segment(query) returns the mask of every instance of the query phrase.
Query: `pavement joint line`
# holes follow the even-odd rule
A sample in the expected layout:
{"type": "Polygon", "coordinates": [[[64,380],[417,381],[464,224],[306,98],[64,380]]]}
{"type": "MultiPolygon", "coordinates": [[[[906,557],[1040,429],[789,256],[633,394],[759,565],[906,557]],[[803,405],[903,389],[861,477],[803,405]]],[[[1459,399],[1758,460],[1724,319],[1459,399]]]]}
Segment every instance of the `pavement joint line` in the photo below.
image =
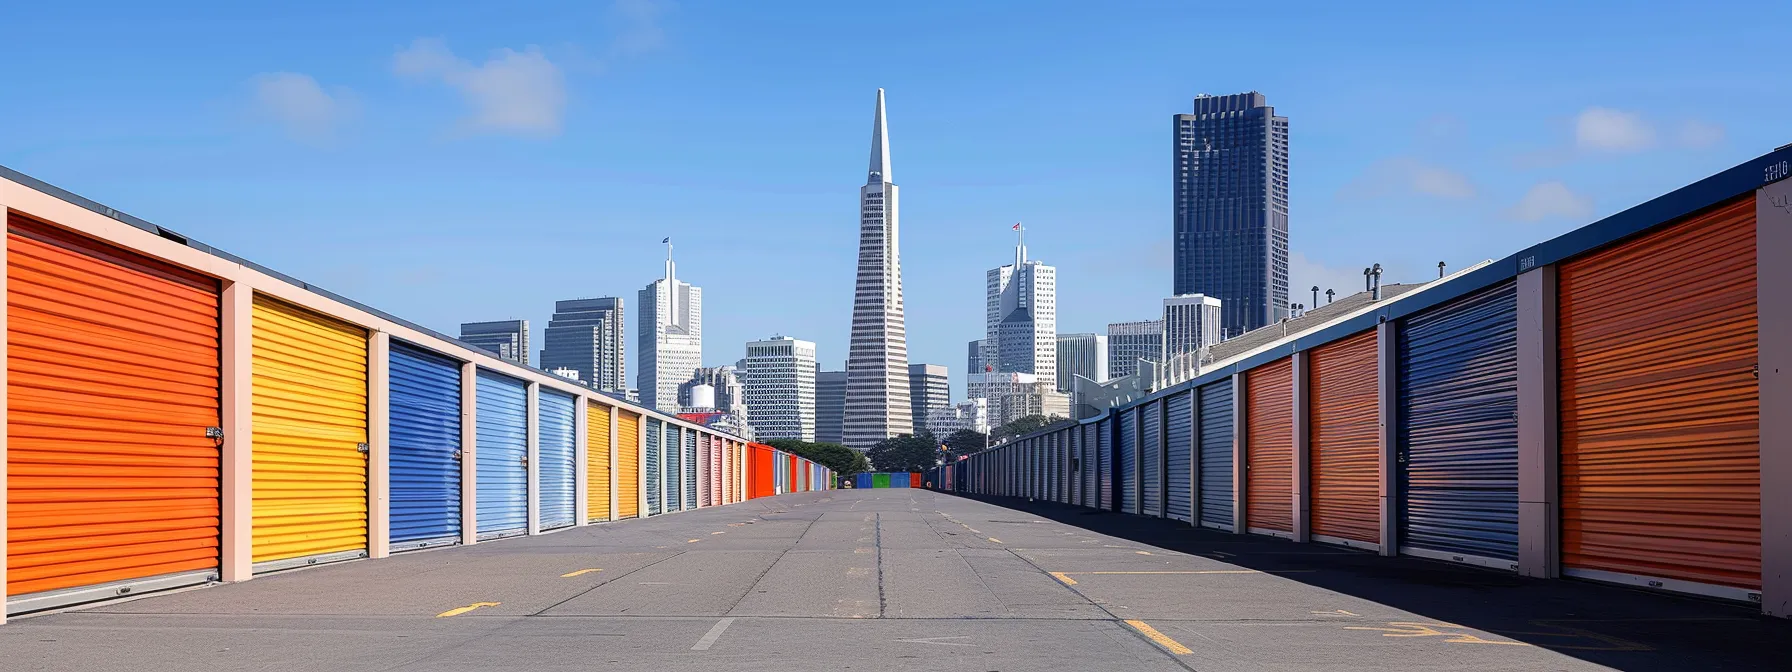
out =
{"type": "Polygon", "coordinates": [[[875,560],[877,567],[878,593],[879,610],[877,618],[881,619],[885,617],[887,606],[887,596],[885,588],[885,576],[884,565],[882,556],[881,513],[875,515],[874,549],[876,549],[875,560]]]}
{"type": "Polygon", "coordinates": [[[629,571],[602,581],[565,599],[554,603],[529,616],[542,616],[547,612],[604,586],[632,575],[637,572],[647,569],[684,554],[684,551],[679,551],[665,557],[629,571]]]}
{"type": "Polygon", "coordinates": [[[781,552],[779,556],[766,566],[754,579],[723,615],[731,613],[745,600],[748,595],[752,594],[755,587],[768,575],[772,568],[784,559],[800,542],[802,538],[808,534],[819,519],[819,518],[807,522],[803,531],[797,534],[791,544],[781,552]]]}
{"type": "Polygon", "coordinates": [[[735,620],[735,617],[723,617],[690,649],[694,651],[702,651],[707,650],[713,645],[735,620]]]}
{"type": "Polygon", "coordinates": [[[1175,640],[1160,632],[1142,620],[1125,620],[1124,622],[1152,641],[1163,647],[1171,653],[1177,655],[1192,655],[1193,651],[1175,640]]]}

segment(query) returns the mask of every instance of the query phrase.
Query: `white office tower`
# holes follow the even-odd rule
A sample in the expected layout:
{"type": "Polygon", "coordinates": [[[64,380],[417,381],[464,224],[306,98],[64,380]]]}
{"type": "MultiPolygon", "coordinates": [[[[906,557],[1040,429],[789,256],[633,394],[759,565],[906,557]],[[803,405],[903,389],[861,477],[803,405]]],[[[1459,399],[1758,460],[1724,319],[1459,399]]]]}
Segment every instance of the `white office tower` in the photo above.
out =
{"type": "Polygon", "coordinates": [[[1015,248],[1013,263],[989,270],[986,275],[986,333],[982,363],[998,372],[1030,373],[1042,380],[1057,382],[1057,370],[1055,268],[1027,258],[1023,230],[1016,226],[1021,236],[1015,248]]]}
{"type": "Polygon", "coordinates": [[[957,431],[966,430],[987,434],[990,430],[987,400],[983,398],[973,398],[956,404],[934,409],[927,416],[927,428],[936,438],[943,441],[957,431]]]}
{"type": "Polygon", "coordinates": [[[1108,368],[1109,379],[1126,377],[1138,372],[1140,360],[1156,362],[1162,362],[1164,324],[1162,319],[1108,324],[1107,333],[1109,361],[1108,368]]]}
{"type": "Polygon", "coordinates": [[[1074,388],[1073,380],[1075,376],[1081,376],[1095,382],[1102,382],[1108,379],[1108,340],[1106,335],[1089,333],[1059,334],[1057,340],[1057,384],[1060,391],[1071,392],[1074,388]]]}
{"type": "Polygon", "coordinates": [[[1013,372],[997,372],[969,375],[968,398],[986,400],[990,426],[997,427],[1029,415],[1065,418],[1070,416],[1070,396],[1055,390],[1055,381],[1049,380],[1042,381],[1032,374],[1013,372]]]}
{"type": "Polygon", "coordinates": [[[691,379],[702,360],[701,321],[701,288],[676,280],[671,244],[668,244],[664,278],[654,281],[638,292],[638,363],[637,386],[643,404],[666,412],[678,412],[678,386],[691,379]]]}
{"type": "Polygon", "coordinates": [[[771,339],[748,342],[744,385],[747,405],[752,414],[751,423],[759,439],[794,439],[809,442],[815,441],[816,415],[816,347],[814,343],[787,337],[775,336],[771,339]]]}
{"type": "Polygon", "coordinates": [[[847,371],[848,377],[843,424],[843,442],[848,447],[863,451],[886,439],[915,432],[909,395],[908,360],[900,268],[898,189],[892,180],[883,89],[878,89],[868,179],[860,191],[860,244],[847,371]]]}
{"type": "Polygon", "coordinates": [[[1186,353],[1195,353],[1208,346],[1220,341],[1221,329],[1221,300],[1200,294],[1190,294],[1163,299],[1163,312],[1165,361],[1186,353]]]}

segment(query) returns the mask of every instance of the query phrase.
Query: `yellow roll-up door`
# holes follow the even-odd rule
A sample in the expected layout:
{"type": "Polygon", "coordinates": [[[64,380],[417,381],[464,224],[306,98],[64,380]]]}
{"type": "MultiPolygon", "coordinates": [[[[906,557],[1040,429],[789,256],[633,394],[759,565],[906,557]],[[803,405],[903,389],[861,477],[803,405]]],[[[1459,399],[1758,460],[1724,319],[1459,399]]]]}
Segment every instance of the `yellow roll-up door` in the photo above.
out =
{"type": "Polygon", "coordinates": [[[364,555],[367,544],[367,384],[367,333],[362,329],[257,295],[253,307],[253,558],[258,571],[364,555]]]}
{"type": "Polygon", "coordinates": [[[610,500],[611,408],[597,403],[587,403],[587,419],[588,505],[586,514],[588,521],[608,521],[611,515],[610,500]]]}
{"type": "Polygon", "coordinates": [[[626,412],[619,412],[617,423],[617,449],[618,465],[617,481],[618,518],[639,517],[639,475],[640,415],[626,412]]]}

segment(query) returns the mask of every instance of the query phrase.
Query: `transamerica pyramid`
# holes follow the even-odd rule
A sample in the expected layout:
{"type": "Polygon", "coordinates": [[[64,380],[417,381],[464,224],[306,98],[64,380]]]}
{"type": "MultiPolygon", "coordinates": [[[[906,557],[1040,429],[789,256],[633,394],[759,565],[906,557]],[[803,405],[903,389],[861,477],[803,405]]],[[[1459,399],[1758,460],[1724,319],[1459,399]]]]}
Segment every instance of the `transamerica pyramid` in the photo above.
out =
{"type": "Polygon", "coordinates": [[[868,179],[860,191],[860,243],[847,372],[847,381],[842,438],[846,446],[864,451],[883,439],[913,433],[899,249],[898,189],[892,180],[883,89],[878,89],[868,179]]]}

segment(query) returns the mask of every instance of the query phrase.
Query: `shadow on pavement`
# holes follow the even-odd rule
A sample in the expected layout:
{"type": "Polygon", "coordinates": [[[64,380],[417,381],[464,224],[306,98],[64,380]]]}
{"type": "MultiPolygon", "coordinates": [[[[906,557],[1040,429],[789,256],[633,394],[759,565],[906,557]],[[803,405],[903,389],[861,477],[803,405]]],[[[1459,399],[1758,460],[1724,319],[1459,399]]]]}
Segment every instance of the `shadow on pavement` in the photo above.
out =
{"type": "Polygon", "coordinates": [[[1007,497],[984,497],[951,493],[1115,537],[1174,551],[1217,559],[1244,568],[1262,571],[1313,570],[1280,575],[1292,581],[1372,601],[1440,621],[1491,632],[1587,661],[1626,671],[1792,670],[1792,655],[1784,651],[1792,637],[1792,622],[1760,615],[1758,607],[1582,581],[1529,579],[1493,570],[1410,557],[1390,557],[1318,543],[1298,544],[1282,539],[1192,527],[1184,522],[1092,510],[1077,506],[1007,497]]]}

